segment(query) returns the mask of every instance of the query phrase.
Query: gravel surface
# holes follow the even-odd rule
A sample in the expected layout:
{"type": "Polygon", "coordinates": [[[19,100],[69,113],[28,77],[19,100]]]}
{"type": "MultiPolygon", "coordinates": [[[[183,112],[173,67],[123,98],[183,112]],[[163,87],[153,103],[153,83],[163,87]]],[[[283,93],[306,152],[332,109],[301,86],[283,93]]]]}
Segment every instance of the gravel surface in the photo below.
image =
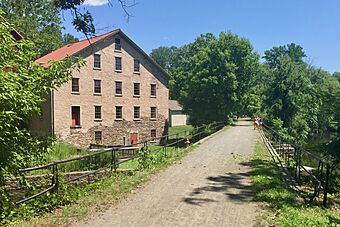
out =
{"type": "Polygon", "coordinates": [[[259,132],[253,130],[249,122],[239,121],[238,125],[221,131],[204,141],[194,150],[185,157],[181,161],[155,176],[141,188],[132,193],[125,200],[101,213],[94,214],[86,221],[75,223],[74,226],[127,226],[200,226],[253,226],[260,209],[252,201],[253,195],[249,178],[250,168],[246,163],[254,149],[259,132]]]}

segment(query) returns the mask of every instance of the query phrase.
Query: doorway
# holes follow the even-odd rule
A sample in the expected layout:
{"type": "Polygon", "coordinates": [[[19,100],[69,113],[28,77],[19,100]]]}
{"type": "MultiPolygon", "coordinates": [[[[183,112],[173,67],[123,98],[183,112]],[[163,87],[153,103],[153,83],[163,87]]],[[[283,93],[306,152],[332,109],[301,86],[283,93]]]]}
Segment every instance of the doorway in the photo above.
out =
{"type": "Polygon", "coordinates": [[[136,132],[132,132],[134,133],[130,133],[130,139],[131,145],[134,145],[138,143],[138,133],[136,132]]]}

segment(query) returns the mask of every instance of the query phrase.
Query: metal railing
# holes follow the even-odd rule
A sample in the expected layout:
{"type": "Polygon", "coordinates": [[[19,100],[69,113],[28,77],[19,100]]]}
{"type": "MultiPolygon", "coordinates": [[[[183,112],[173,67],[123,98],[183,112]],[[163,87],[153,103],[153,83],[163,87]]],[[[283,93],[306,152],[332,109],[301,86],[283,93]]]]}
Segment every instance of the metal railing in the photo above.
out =
{"type": "Polygon", "coordinates": [[[88,150],[94,152],[93,153],[61,160],[57,160],[47,164],[39,166],[22,169],[18,170],[22,175],[40,170],[48,170],[52,171],[46,176],[51,176],[50,183],[47,188],[37,193],[22,199],[16,202],[17,205],[39,197],[49,192],[57,192],[60,183],[59,176],[61,172],[60,167],[61,165],[78,161],[87,160],[101,156],[104,156],[104,164],[95,166],[99,168],[92,169],[89,171],[83,172],[62,182],[64,185],[98,173],[109,170],[116,173],[119,165],[130,160],[138,158],[141,156],[141,151],[156,152],[163,152],[164,156],[167,157],[167,149],[170,147],[174,147],[176,152],[181,147],[188,145],[184,142],[189,138],[191,144],[221,129],[226,125],[225,122],[215,122],[210,124],[201,126],[190,130],[179,132],[174,134],[151,138],[128,146],[121,146],[112,148],[94,149],[88,150]],[[155,145],[155,141],[159,141],[160,147],[154,149],[150,149],[150,146],[155,145]]]}
{"type": "Polygon", "coordinates": [[[314,201],[316,197],[318,197],[321,191],[323,191],[323,205],[326,206],[327,204],[327,198],[329,190],[329,184],[331,176],[331,164],[327,161],[318,156],[295,144],[289,141],[277,132],[267,125],[263,123],[262,131],[267,140],[271,147],[276,151],[276,155],[280,162],[283,163],[287,170],[291,173],[293,172],[293,177],[300,187],[305,186],[304,189],[312,189],[313,193],[310,197],[310,202],[314,201]]]}

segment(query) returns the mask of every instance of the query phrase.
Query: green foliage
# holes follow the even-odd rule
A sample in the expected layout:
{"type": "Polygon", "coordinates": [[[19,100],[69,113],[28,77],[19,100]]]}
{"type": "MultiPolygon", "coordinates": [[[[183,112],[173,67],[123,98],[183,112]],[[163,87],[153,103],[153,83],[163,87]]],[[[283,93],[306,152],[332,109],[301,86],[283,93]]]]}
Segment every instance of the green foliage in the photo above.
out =
{"type": "Polygon", "coordinates": [[[316,124],[316,119],[312,117],[318,112],[319,104],[316,94],[316,90],[311,81],[307,65],[302,62],[302,57],[305,56],[301,47],[291,43],[287,48],[285,47],[273,48],[269,51],[265,51],[265,58],[269,66],[268,71],[267,86],[264,92],[265,100],[264,98],[263,107],[269,119],[275,119],[279,118],[283,123],[282,127],[287,128],[290,135],[298,141],[305,141],[307,138],[311,127],[316,124]]]}
{"type": "Polygon", "coordinates": [[[62,46],[79,40],[69,33],[62,35],[63,28],[60,13],[60,9],[55,6],[55,1],[45,0],[4,0],[0,2],[0,6],[4,12],[3,16],[9,23],[13,24],[17,31],[26,39],[31,40],[34,44],[34,50],[37,54],[38,57],[45,55],[62,46]]]}
{"type": "Polygon", "coordinates": [[[335,206],[328,208],[322,208],[312,205],[307,205],[304,200],[297,195],[280,177],[280,174],[276,166],[272,163],[271,158],[263,144],[264,143],[258,142],[255,148],[255,152],[252,160],[250,164],[252,168],[252,180],[254,184],[255,197],[256,201],[263,203],[265,210],[260,221],[263,225],[292,226],[337,226],[340,222],[340,215],[339,208],[335,206]]]}
{"type": "Polygon", "coordinates": [[[175,53],[177,50],[178,49],[174,46],[170,46],[172,47],[160,47],[152,50],[150,54],[150,57],[154,60],[164,69],[170,71],[168,70],[172,67],[172,63],[174,62],[175,53]]]}
{"type": "Polygon", "coordinates": [[[44,55],[60,47],[63,43],[61,30],[62,28],[59,9],[54,6],[54,1],[46,0],[4,0],[0,2],[1,7],[4,12],[4,16],[8,22],[13,24],[16,29],[27,39],[31,39],[34,44],[34,51],[40,56],[44,55]]]}
{"type": "MultiPolygon", "coordinates": [[[[266,65],[268,66],[265,73],[266,77],[261,79],[262,83],[266,84],[263,90],[264,101],[262,107],[268,122],[282,136],[308,148],[313,152],[333,162],[335,165],[340,162],[340,156],[338,151],[340,147],[339,139],[340,125],[340,84],[337,79],[336,74],[332,76],[327,72],[321,69],[317,69],[306,64],[303,60],[305,56],[302,47],[294,44],[281,47],[275,47],[265,52],[266,65]],[[319,148],[304,145],[308,139],[318,140],[316,138],[322,138],[324,134],[330,134],[331,132],[336,136],[329,137],[327,141],[320,142],[319,148]]],[[[338,172],[334,170],[334,180],[338,179],[338,172]]],[[[332,180],[331,184],[336,185],[332,180]]]]}
{"type": "MultiPolygon", "coordinates": [[[[59,186],[58,193],[49,193],[43,196],[16,207],[8,206],[6,212],[4,212],[0,218],[0,225],[7,223],[16,222],[20,220],[24,221],[23,226],[50,225],[53,218],[46,219],[41,217],[44,213],[49,212],[58,207],[69,205],[63,208],[62,217],[58,222],[67,222],[68,218],[86,215],[94,209],[98,210],[104,204],[110,203],[130,191],[150,177],[154,173],[170,165],[181,158],[194,148],[194,146],[185,149],[172,147],[167,147],[167,157],[165,157],[163,152],[159,150],[160,146],[151,146],[147,149],[141,151],[145,156],[146,161],[143,168],[139,160],[144,158],[139,158],[136,166],[136,160],[131,160],[120,165],[120,168],[128,168],[133,170],[128,174],[113,174],[108,178],[95,181],[90,184],[85,184],[65,185],[61,179],[59,186]],[[33,224],[28,220],[35,216],[37,216],[36,221],[40,224],[33,224]]],[[[58,178],[63,179],[61,175],[58,178]]],[[[54,218],[57,214],[53,214],[54,218]]]]}
{"type": "Polygon", "coordinates": [[[239,37],[230,33],[221,33],[218,38],[208,33],[197,38],[194,42],[176,50],[175,55],[170,72],[172,79],[170,82],[170,96],[175,99],[178,99],[183,106],[185,112],[189,114],[191,122],[196,125],[217,121],[224,120],[235,112],[239,111],[244,104],[244,98],[252,82],[253,76],[257,73],[259,65],[258,61],[259,57],[254,51],[248,40],[239,37]]]}
{"type": "Polygon", "coordinates": [[[72,35],[72,34],[67,33],[63,35],[63,42],[65,45],[68,44],[72,43],[77,42],[80,40],[72,35]]]}
{"type": "MultiPolygon", "coordinates": [[[[187,136],[194,129],[192,125],[182,125],[180,126],[169,127],[168,132],[169,135],[179,134],[180,137],[183,137],[185,133],[187,136]]],[[[174,138],[176,138],[175,136],[174,138]]]]}
{"type": "MultiPolygon", "coordinates": [[[[29,132],[25,127],[33,114],[39,113],[41,104],[48,93],[51,89],[60,87],[64,83],[69,80],[72,70],[76,69],[81,65],[79,61],[73,58],[69,58],[59,62],[50,62],[49,68],[35,62],[36,53],[36,49],[33,43],[27,40],[23,40],[19,41],[15,40],[11,34],[13,27],[2,19],[0,21],[0,38],[1,42],[0,49],[1,53],[0,60],[0,68],[5,70],[0,70],[0,148],[1,152],[0,159],[0,179],[1,195],[4,196],[3,186],[5,178],[8,174],[18,175],[18,169],[24,167],[43,153],[46,152],[48,141],[42,141],[32,137],[29,132]]],[[[3,205],[4,197],[0,198],[0,212],[3,205]]]]}
{"type": "Polygon", "coordinates": [[[301,46],[294,43],[289,44],[284,46],[274,47],[270,50],[265,51],[265,54],[263,58],[267,61],[265,62],[270,65],[270,67],[274,68],[278,66],[280,59],[285,56],[289,57],[293,62],[298,63],[304,63],[302,58],[306,57],[306,55],[303,50],[301,46]]]}
{"type": "Polygon", "coordinates": [[[138,159],[139,165],[139,169],[141,169],[141,170],[150,168],[155,162],[155,157],[150,151],[148,148],[149,147],[143,147],[143,148],[139,150],[139,152],[140,158],[138,159]]]}
{"type": "Polygon", "coordinates": [[[332,76],[340,82],[340,72],[334,72],[332,76]]]}

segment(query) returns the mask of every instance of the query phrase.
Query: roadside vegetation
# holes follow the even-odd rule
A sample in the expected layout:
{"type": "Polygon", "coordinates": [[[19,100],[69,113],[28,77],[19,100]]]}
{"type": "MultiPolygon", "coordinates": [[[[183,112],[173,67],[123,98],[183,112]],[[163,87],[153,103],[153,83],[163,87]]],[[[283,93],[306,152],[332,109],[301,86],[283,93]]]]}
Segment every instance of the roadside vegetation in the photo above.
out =
{"type": "Polygon", "coordinates": [[[11,213],[2,223],[13,224],[16,226],[34,226],[38,225],[59,226],[64,226],[68,225],[73,221],[84,217],[96,211],[104,210],[108,206],[122,198],[128,193],[135,193],[137,189],[155,173],[175,163],[192,150],[195,146],[191,146],[187,148],[168,147],[166,158],[163,152],[151,153],[143,159],[135,159],[124,163],[119,166],[118,174],[113,173],[107,178],[99,179],[89,184],[78,184],[64,185],[59,189],[58,193],[53,194],[49,194],[28,202],[14,209],[11,213]],[[129,171],[124,171],[125,168],[129,171]]]}
{"type": "Polygon", "coordinates": [[[258,141],[255,148],[255,152],[250,163],[252,168],[252,180],[254,184],[255,200],[259,202],[264,210],[262,214],[257,221],[257,226],[267,226],[269,225],[276,226],[336,226],[340,225],[340,206],[335,204],[329,208],[325,208],[308,203],[285,182],[278,168],[272,160],[270,155],[262,142],[258,141]]]}
{"type": "MultiPolygon", "coordinates": [[[[100,177],[95,177],[72,184],[63,184],[65,179],[62,174],[59,175],[60,181],[57,193],[49,193],[33,200],[27,202],[19,206],[13,206],[5,207],[5,211],[0,219],[0,224],[18,224],[19,226],[50,225],[68,225],[70,221],[86,215],[95,210],[101,209],[122,197],[127,193],[140,187],[139,185],[147,180],[151,175],[168,166],[174,163],[185,155],[194,148],[194,145],[187,148],[184,145],[184,140],[179,143],[167,146],[165,151],[163,146],[157,145],[148,146],[148,151],[141,150],[140,157],[130,160],[119,165],[117,173],[106,171],[104,178],[100,177]],[[44,218],[40,217],[44,214],[44,218]]],[[[73,163],[67,163],[58,167],[60,173],[74,171],[84,171],[92,169],[97,169],[110,164],[111,157],[109,153],[105,153],[95,159],[91,158],[73,163]]],[[[52,150],[44,156],[42,163],[46,164],[52,161],[83,155],[90,152],[87,150],[78,150],[72,146],[59,143],[55,143],[52,150]]],[[[182,133],[195,129],[191,126],[170,128],[171,133],[182,133]]],[[[50,170],[39,170],[34,173],[38,175],[44,174],[48,174],[50,170]]],[[[42,189],[31,187],[32,193],[38,193],[42,189]]],[[[184,137],[183,134],[179,139],[184,137]]]]}
{"type": "MultiPolygon", "coordinates": [[[[169,135],[173,135],[184,132],[187,131],[185,132],[189,132],[193,131],[194,127],[191,125],[183,125],[179,126],[169,127],[168,132],[169,135]]],[[[182,136],[182,135],[183,134],[179,135],[182,136]]]]}

